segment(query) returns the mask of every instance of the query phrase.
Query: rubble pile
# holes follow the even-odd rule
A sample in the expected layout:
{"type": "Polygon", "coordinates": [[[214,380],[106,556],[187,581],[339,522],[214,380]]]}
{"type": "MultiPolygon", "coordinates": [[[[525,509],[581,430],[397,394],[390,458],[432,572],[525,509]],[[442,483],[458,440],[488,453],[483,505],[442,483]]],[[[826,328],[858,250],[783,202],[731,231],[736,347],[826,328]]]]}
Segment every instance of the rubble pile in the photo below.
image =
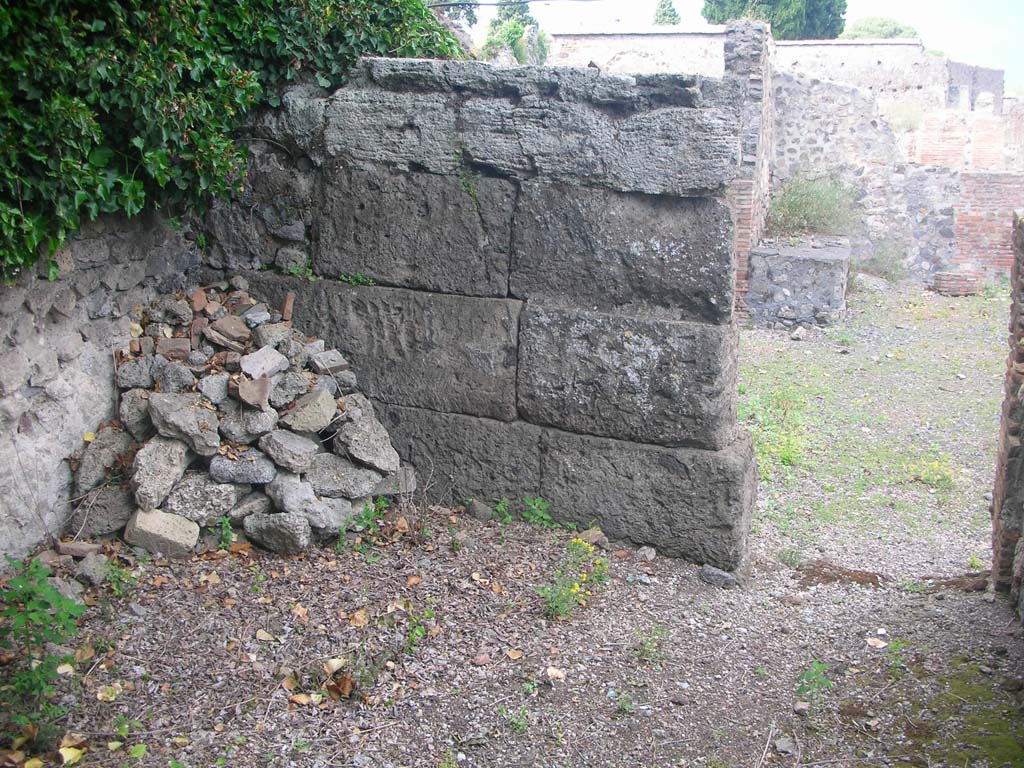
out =
{"type": "Polygon", "coordinates": [[[416,480],[410,468],[400,466],[399,457],[368,399],[357,391],[356,377],[341,353],[291,327],[293,295],[289,294],[280,308],[270,308],[247,294],[247,282],[239,276],[226,283],[196,290],[192,295],[165,296],[133,311],[131,347],[117,357],[116,381],[120,395],[117,421],[102,426],[74,462],[78,504],[69,524],[71,534],[82,536],[110,535],[122,530],[127,543],[167,555],[189,553],[197,545],[201,529],[224,525],[227,520],[255,543],[278,553],[293,553],[342,535],[372,497],[413,493],[416,480]]]}

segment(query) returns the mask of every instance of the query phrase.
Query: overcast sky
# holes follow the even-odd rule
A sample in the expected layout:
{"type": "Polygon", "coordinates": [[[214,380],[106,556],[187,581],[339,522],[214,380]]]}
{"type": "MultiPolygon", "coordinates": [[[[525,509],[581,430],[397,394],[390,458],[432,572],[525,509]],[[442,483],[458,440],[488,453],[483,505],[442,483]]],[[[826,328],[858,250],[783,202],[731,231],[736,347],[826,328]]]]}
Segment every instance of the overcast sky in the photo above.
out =
{"type": "MultiPolygon", "coordinates": [[[[1006,70],[1008,83],[1019,89],[1024,88],[1024,0],[852,0],[848,0],[847,23],[866,16],[888,16],[917,28],[927,48],[940,50],[955,60],[1006,70]]],[[[533,14],[547,31],[600,30],[607,31],[648,26],[653,19],[656,0],[544,0],[530,3],[533,14]]],[[[685,27],[698,28],[706,24],[700,14],[703,0],[674,0],[685,27]]],[[[482,8],[480,30],[494,8],[482,8]]]]}

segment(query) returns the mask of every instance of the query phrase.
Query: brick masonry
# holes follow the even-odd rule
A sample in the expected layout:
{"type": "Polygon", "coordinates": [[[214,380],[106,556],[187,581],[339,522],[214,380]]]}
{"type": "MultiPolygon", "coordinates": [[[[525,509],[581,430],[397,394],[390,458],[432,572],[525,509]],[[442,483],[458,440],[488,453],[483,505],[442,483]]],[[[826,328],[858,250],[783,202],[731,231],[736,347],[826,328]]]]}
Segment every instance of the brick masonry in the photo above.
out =
{"type": "Polygon", "coordinates": [[[956,246],[955,263],[976,268],[989,273],[1008,274],[1015,264],[1011,225],[1014,210],[1024,208],[1024,176],[1006,173],[961,173],[962,191],[957,205],[955,233],[956,246]]]}

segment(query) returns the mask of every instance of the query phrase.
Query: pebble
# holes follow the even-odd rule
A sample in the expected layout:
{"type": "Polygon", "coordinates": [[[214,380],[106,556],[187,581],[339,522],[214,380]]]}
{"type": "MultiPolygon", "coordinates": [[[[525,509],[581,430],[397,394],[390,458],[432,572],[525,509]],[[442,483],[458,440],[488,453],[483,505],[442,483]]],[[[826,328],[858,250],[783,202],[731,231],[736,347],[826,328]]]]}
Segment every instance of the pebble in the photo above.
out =
{"type": "Polygon", "coordinates": [[[656,550],[650,546],[644,546],[636,551],[636,558],[641,561],[650,562],[654,560],[656,556],[656,550]]]}

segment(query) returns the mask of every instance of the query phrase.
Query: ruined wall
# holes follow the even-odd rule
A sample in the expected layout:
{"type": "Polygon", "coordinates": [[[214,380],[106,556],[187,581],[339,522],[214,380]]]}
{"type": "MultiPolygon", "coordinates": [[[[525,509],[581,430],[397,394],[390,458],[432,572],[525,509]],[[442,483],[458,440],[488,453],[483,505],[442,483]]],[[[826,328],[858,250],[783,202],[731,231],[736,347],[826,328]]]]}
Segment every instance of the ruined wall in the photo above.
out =
{"type": "Polygon", "coordinates": [[[47,536],[57,534],[70,513],[71,471],[65,459],[83,445],[83,435],[114,416],[113,352],[127,345],[131,309],[157,292],[179,288],[198,273],[199,252],[179,232],[168,229],[159,219],[151,216],[129,220],[109,216],[87,225],[56,257],[61,274],[52,282],[33,274],[25,274],[12,286],[0,286],[0,532],[0,555],[20,556],[47,536]]]}
{"type": "Polygon", "coordinates": [[[992,579],[995,587],[1002,591],[1012,590],[1020,613],[1024,613],[1024,596],[1020,593],[1024,574],[1024,540],[1021,535],[1024,519],[1024,457],[1021,450],[1021,428],[1024,421],[1024,317],[1024,211],[1017,211],[1012,220],[1014,252],[1012,272],[1012,301],[1009,326],[1009,350],[993,498],[991,509],[993,528],[993,553],[992,579]]]}
{"type": "Polygon", "coordinates": [[[945,59],[927,54],[922,44],[915,40],[830,40],[826,41],[778,41],[777,46],[777,68],[780,72],[854,86],[874,96],[885,109],[897,104],[914,104],[924,109],[945,108],[948,104],[948,64],[945,59]]]}
{"type": "Polygon", "coordinates": [[[245,197],[212,211],[213,266],[234,270],[308,263],[316,282],[260,271],[250,273],[251,291],[272,302],[296,291],[296,323],[343,351],[430,498],[447,501],[542,495],[560,520],[600,524],[610,536],[653,545],[665,553],[734,569],[742,559],[755,490],[751,446],[735,425],[736,343],[732,223],[723,191],[737,173],[742,82],[682,76],[614,77],[590,69],[498,68],[467,62],[367,60],[346,87],[331,95],[298,89],[284,95],[283,108],[256,121],[250,177],[245,197]]]}
{"type": "Polygon", "coordinates": [[[717,27],[702,32],[683,32],[672,29],[655,27],[626,33],[564,33],[552,34],[552,50],[547,62],[555,66],[584,67],[594,63],[603,71],[623,74],[652,73],[686,73],[720,77],[725,73],[723,51],[725,40],[725,27],[717,27]]]}
{"type": "Polygon", "coordinates": [[[1024,208],[1024,176],[1016,174],[994,173],[961,173],[962,190],[956,213],[956,242],[955,263],[973,267],[991,273],[1008,274],[1014,263],[1013,243],[1007,222],[1012,220],[1014,209],[1024,208]]]}
{"type": "Polygon", "coordinates": [[[771,157],[766,148],[773,146],[775,139],[775,94],[773,88],[773,41],[765,24],[747,22],[729,26],[727,30],[724,51],[726,72],[740,81],[745,91],[741,107],[741,162],[740,171],[729,187],[728,195],[736,228],[736,253],[737,289],[741,300],[747,289],[749,253],[763,237],[768,215],[771,179],[771,157]]]}

